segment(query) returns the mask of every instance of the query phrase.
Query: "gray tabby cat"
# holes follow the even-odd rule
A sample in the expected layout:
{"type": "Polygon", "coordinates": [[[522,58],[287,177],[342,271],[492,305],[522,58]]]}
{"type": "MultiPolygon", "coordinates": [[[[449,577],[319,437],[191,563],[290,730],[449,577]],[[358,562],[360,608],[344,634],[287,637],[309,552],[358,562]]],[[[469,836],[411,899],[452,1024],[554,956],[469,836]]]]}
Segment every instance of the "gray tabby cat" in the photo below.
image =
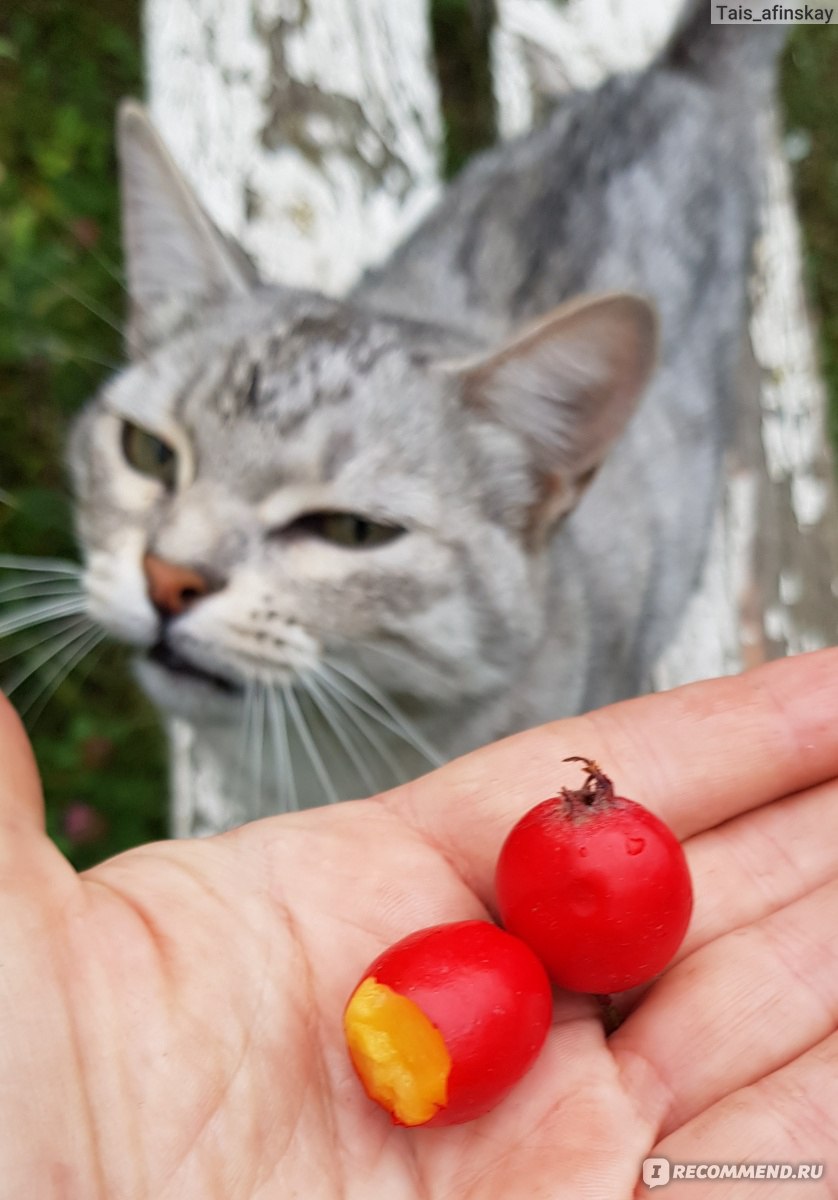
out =
{"type": "Polygon", "coordinates": [[[564,98],[543,128],[475,160],[407,243],[342,301],[258,282],[245,258],[212,227],[137,104],[126,104],[119,120],[133,364],[104,387],[77,421],[70,449],[90,615],[137,650],[139,679],[162,711],[212,728],[222,754],[247,760],[229,771],[258,796],[247,812],[361,795],[515,730],[640,692],[687,603],[705,554],[734,400],[759,173],[757,125],[770,100],[780,35],[770,27],[711,27],[702,3],[652,68],[564,98]],[[242,723],[267,731],[271,745],[242,744],[242,723]]]}

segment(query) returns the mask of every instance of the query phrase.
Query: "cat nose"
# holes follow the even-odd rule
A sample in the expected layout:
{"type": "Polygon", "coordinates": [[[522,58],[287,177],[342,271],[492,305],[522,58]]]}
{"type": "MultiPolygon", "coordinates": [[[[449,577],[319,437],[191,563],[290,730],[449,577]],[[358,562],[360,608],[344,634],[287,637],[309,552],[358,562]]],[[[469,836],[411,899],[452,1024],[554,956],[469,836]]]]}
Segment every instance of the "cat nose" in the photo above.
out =
{"type": "Polygon", "coordinates": [[[145,554],[143,561],[143,567],[146,578],[149,597],[156,608],[165,616],[179,615],[195,604],[199,599],[218,589],[207,578],[196,570],[175,564],[151,554],[145,554]]]}

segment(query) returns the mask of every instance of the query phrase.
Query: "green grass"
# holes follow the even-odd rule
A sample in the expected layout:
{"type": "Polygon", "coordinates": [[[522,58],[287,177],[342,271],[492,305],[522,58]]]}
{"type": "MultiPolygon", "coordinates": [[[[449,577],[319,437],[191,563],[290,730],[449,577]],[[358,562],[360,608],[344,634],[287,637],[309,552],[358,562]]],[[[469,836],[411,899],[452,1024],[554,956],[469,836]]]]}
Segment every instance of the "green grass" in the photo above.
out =
{"type": "MultiPolygon", "coordinates": [[[[62,459],[68,421],[121,357],[122,288],[120,284],[113,113],[120,95],[141,93],[138,0],[28,0],[24,11],[0,11],[0,546],[4,552],[72,556],[75,550],[62,459]]],[[[50,832],[79,867],[164,833],[166,781],[163,742],[156,718],[129,679],[124,652],[109,647],[89,673],[70,676],[31,729],[45,787],[50,832]]],[[[823,361],[834,402],[838,394],[838,49],[838,29],[809,28],[794,32],[782,79],[790,129],[804,133],[810,149],[795,169],[807,245],[807,271],[822,336],[823,361]]],[[[449,174],[494,135],[487,60],[489,0],[433,0],[434,43],[447,119],[446,169],[449,174]]]]}

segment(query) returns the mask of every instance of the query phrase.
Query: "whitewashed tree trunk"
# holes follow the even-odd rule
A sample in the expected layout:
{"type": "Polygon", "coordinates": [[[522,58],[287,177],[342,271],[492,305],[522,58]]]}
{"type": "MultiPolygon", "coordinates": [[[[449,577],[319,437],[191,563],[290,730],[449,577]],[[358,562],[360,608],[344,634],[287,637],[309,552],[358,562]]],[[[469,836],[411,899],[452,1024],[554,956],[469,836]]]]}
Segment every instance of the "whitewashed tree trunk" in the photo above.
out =
{"type": "Polygon", "coordinates": [[[146,0],[144,22],[150,113],[217,225],[239,240],[268,278],[337,294],[349,286],[363,267],[384,255],[437,197],[442,130],[437,86],[431,71],[431,45],[424,0],[146,0]]]}
{"type": "MultiPolygon", "coordinates": [[[[439,189],[441,126],[438,93],[432,69],[426,0],[146,0],[145,21],[150,103],[153,117],[219,227],[237,236],[268,278],[341,293],[364,267],[384,256],[428,207],[439,189]]],[[[824,428],[824,402],[801,285],[800,252],[786,166],[775,140],[768,162],[766,223],[755,284],[751,355],[743,369],[741,433],[731,451],[726,487],[701,588],[687,614],[680,637],[659,665],[656,684],[666,686],[837,640],[834,594],[838,594],[838,519],[824,428]]],[[[571,86],[594,84],[610,70],[641,65],[663,41],[683,0],[498,0],[493,63],[500,130],[505,136],[529,126],[547,95],[571,86]]],[[[180,835],[221,829],[240,820],[223,764],[229,755],[181,722],[172,726],[173,831],[180,835]]]]}

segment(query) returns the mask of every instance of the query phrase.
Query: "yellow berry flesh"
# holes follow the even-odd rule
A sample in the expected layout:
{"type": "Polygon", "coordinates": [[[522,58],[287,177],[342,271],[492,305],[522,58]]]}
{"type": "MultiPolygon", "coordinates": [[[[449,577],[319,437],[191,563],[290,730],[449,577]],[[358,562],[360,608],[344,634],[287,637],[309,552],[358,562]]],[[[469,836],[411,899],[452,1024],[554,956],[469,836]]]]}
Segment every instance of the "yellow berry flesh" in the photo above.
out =
{"type": "Polygon", "coordinates": [[[368,976],[358,985],[344,1012],[344,1029],[351,1059],[368,1095],[390,1112],[395,1122],[407,1126],[421,1125],[430,1120],[447,1103],[447,1088],[451,1060],[440,1032],[414,1002],[368,976]]]}

